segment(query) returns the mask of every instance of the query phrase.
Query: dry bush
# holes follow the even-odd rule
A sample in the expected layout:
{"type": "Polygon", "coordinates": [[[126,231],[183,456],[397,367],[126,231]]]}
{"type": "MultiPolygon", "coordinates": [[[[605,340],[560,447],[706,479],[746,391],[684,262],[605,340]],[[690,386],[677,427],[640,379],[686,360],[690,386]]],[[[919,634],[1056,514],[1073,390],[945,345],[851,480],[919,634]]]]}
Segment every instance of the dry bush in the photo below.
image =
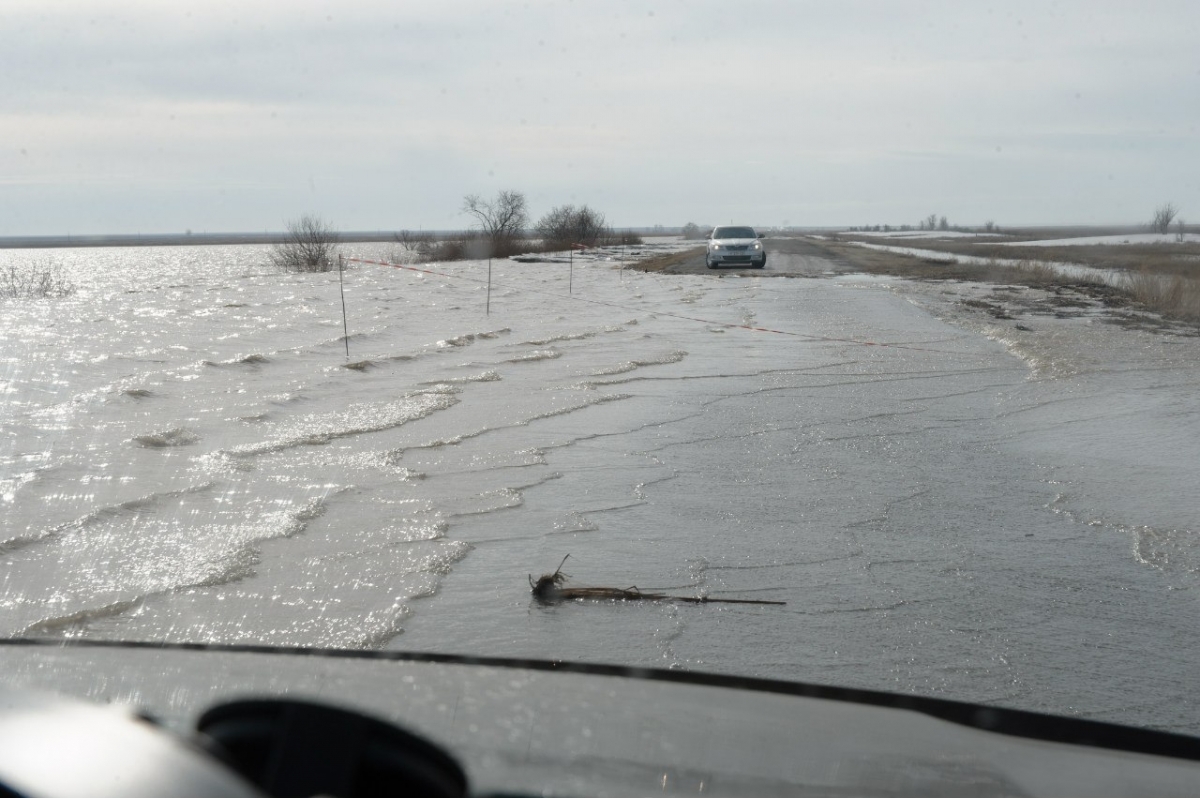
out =
{"type": "Polygon", "coordinates": [[[59,298],[67,296],[75,292],[76,286],[65,277],[60,265],[51,261],[40,261],[23,263],[11,263],[0,269],[0,298],[14,299],[59,298]]]}
{"type": "Polygon", "coordinates": [[[990,260],[982,264],[959,264],[968,280],[1006,285],[1021,285],[1045,289],[1061,286],[1107,286],[1102,280],[1088,275],[1065,273],[1050,263],[1038,260],[1022,260],[1018,262],[995,260],[990,260]]]}
{"type": "Polygon", "coordinates": [[[606,226],[603,214],[585,205],[578,207],[569,204],[555,207],[539,220],[534,229],[545,251],[560,251],[568,249],[577,244],[590,247],[595,246],[610,233],[606,226]]]}
{"type": "Polygon", "coordinates": [[[541,250],[549,252],[556,252],[568,249],[575,245],[581,245],[589,247],[604,246],[640,245],[644,243],[641,237],[629,231],[616,231],[606,225],[605,215],[585,205],[577,207],[569,204],[555,207],[539,220],[534,230],[541,243],[541,250]]]}
{"type": "Polygon", "coordinates": [[[286,239],[272,248],[268,255],[270,262],[283,272],[324,272],[333,270],[337,264],[337,246],[339,239],[337,232],[326,222],[317,216],[306,214],[299,219],[288,223],[286,239]]]}
{"type": "Polygon", "coordinates": [[[419,251],[422,262],[437,262],[458,261],[472,259],[482,259],[487,257],[488,248],[487,241],[479,236],[463,236],[431,241],[419,251]]]}
{"type": "Polygon", "coordinates": [[[1163,274],[1150,269],[1140,269],[1123,275],[1123,286],[1139,303],[1148,309],[1170,317],[1195,321],[1200,320],[1200,280],[1180,274],[1163,274]]]}
{"type": "Polygon", "coordinates": [[[1062,273],[1047,263],[1042,261],[1023,260],[1012,266],[1003,267],[1015,270],[1025,278],[1030,285],[1048,285],[1059,284],[1067,280],[1062,273]]]}

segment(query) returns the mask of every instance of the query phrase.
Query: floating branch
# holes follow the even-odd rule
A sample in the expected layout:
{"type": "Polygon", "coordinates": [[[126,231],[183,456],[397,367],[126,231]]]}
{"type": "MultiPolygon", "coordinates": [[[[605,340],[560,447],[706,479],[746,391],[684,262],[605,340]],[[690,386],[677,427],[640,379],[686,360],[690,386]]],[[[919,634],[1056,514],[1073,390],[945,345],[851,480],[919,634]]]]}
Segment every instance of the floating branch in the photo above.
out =
{"type": "Polygon", "coordinates": [[[528,579],[534,597],[543,603],[555,603],[567,600],[588,599],[605,600],[673,601],[699,604],[719,603],[770,605],[785,605],[787,602],[765,600],[712,598],[704,596],[699,597],[677,596],[661,593],[644,592],[633,586],[628,588],[590,587],[569,588],[564,586],[570,575],[561,570],[570,554],[568,554],[553,573],[544,574],[535,581],[530,574],[528,579]]]}

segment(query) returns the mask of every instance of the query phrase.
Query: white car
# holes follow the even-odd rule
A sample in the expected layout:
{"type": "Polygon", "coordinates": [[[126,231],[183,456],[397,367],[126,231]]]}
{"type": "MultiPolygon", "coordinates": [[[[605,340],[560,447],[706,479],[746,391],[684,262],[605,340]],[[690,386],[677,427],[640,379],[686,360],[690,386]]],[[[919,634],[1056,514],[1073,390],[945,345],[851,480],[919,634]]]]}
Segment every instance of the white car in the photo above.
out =
{"type": "Polygon", "coordinates": [[[706,256],[706,266],[711,269],[724,265],[751,266],[757,268],[764,268],[766,261],[766,252],[755,230],[746,226],[722,226],[714,228],[710,235],[706,256]]]}

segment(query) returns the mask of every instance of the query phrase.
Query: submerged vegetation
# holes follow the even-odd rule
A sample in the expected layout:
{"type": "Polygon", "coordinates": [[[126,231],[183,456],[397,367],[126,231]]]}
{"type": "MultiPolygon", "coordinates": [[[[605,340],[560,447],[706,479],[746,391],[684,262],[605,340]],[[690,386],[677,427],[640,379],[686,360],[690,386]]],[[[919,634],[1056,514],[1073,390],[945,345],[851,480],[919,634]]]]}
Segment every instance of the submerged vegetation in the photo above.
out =
{"type": "Polygon", "coordinates": [[[501,258],[537,252],[559,252],[573,248],[636,245],[644,243],[641,237],[629,231],[616,231],[607,226],[604,214],[587,206],[564,205],[553,208],[531,227],[525,195],[519,191],[502,190],[491,199],[469,194],[465,199],[461,211],[474,221],[474,229],[460,233],[438,236],[424,232],[402,231],[394,237],[399,247],[390,255],[393,262],[440,262],[472,259],[501,258]]]}
{"type": "Polygon", "coordinates": [[[307,214],[287,224],[287,237],[283,242],[273,246],[268,255],[270,262],[282,272],[324,272],[333,270],[337,265],[337,247],[340,236],[329,223],[314,215],[307,214]]]}
{"type": "Polygon", "coordinates": [[[569,204],[553,208],[535,225],[535,231],[542,244],[547,250],[560,251],[576,246],[595,246],[609,233],[604,215],[584,205],[579,207],[569,204]]]}
{"type": "Polygon", "coordinates": [[[473,239],[485,243],[483,257],[506,257],[520,252],[519,242],[528,223],[527,201],[523,193],[511,190],[500,190],[491,201],[476,195],[469,195],[464,198],[462,212],[474,219],[480,234],[473,239]]]}
{"type": "Polygon", "coordinates": [[[34,261],[36,262],[12,263],[0,268],[0,298],[9,299],[60,298],[74,293],[77,287],[64,275],[61,265],[52,261],[34,261]]]}

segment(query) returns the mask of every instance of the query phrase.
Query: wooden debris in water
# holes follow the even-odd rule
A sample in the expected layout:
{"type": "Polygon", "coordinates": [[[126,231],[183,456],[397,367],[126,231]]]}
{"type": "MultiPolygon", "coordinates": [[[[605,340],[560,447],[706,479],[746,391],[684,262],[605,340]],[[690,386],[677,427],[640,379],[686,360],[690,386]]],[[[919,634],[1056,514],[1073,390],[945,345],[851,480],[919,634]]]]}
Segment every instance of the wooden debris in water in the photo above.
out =
{"type": "Polygon", "coordinates": [[[663,593],[644,592],[633,586],[626,588],[594,587],[584,587],[572,588],[564,586],[569,576],[561,570],[569,556],[568,553],[553,573],[544,574],[535,581],[530,574],[528,578],[534,597],[544,603],[555,603],[567,600],[585,599],[610,600],[672,601],[701,604],[708,603],[752,604],[763,605],[787,605],[784,601],[712,598],[705,596],[698,597],[676,596],[663,593]]]}

